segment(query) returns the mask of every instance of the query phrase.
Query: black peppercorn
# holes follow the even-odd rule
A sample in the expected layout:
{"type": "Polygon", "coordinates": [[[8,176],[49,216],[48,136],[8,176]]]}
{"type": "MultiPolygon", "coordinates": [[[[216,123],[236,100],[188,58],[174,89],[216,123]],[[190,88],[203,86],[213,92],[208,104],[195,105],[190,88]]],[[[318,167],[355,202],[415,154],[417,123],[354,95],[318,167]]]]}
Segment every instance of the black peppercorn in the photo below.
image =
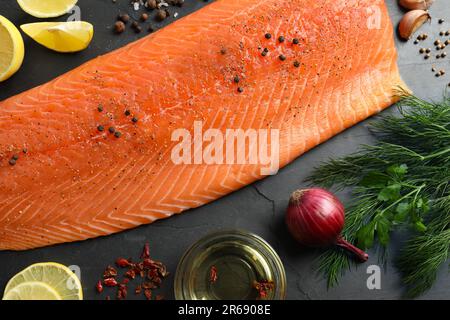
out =
{"type": "Polygon", "coordinates": [[[147,0],[146,5],[147,8],[151,10],[156,9],[157,7],[157,1],[155,0],[147,0]]]}
{"type": "Polygon", "coordinates": [[[114,31],[119,34],[123,32],[124,32],[125,28],[125,26],[124,22],[120,21],[117,21],[114,26],[114,31]]]}
{"type": "Polygon", "coordinates": [[[129,15],[127,14],[121,14],[118,16],[118,20],[121,21],[126,24],[130,19],[129,15]]]}
{"type": "Polygon", "coordinates": [[[159,10],[158,11],[156,15],[156,19],[160,21],[162,21],[168,17],[166,16],[168,16],[166,11],[161,9],[159,10]]]}

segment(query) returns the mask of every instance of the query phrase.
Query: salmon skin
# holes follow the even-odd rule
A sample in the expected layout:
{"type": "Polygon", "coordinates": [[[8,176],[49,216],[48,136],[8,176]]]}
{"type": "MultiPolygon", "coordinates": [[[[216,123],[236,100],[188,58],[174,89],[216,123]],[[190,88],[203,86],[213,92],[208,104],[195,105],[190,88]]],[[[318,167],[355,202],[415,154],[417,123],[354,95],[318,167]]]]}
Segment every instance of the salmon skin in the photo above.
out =
{"type": "Polygon", "coordinates": [[[353,125],[391,105],[396,101],[394,90],[404,86],[397,69],[393,30],[384,1],[379,0],[219,0],[155,33],[113,52],[97,58],[45,84],[0,102],[0,250],[21,250],[107,235],[148,223],[203,205],[264,177],[259,163],[174,163],[173,150],[181,142],[173,140],[173,131],[180,129],[193,134],[195,124],[200,122],[204,131],[213,128],[223,132],[228,129],[278,130],[279,166],[283,167],[308,150],[353,125]],[[113,127],[118,134],[110,133],[113,127]]]}

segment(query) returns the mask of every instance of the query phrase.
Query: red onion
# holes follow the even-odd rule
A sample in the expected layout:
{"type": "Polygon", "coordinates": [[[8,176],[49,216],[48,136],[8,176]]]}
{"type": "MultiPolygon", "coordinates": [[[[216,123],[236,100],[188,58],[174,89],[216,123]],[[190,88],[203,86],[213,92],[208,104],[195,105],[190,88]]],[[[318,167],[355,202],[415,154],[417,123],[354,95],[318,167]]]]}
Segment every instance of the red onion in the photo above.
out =
{"type": "Polygon", "coordinates": [[[297,241],[306,246],[315,247],[324,247],[332,245],[337,245],[357,256],[362,261],[367,261],[368,254],[343,239],[341,235],[345,220],[344,207],[338,198],[331,193],[323,189],[317,188],[298,190],[291,195],[289,206],[287,210],[286,221],[289,231],[297,241]]]}

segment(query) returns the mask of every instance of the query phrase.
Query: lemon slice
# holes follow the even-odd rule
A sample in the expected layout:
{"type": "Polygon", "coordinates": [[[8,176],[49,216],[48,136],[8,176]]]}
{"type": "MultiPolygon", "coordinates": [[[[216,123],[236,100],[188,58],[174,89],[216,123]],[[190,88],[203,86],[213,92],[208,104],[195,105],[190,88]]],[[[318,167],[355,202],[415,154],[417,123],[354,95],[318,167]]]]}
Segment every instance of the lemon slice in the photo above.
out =
{"type": "Polygon", "coordinates": [[[30,282],[30,281],[35,282],[35,281],[42,282],[46,284],[56,291],[62,300],[82,300],[83,298],[82,288],[78,277],[69,269],[65,266],[57,263],[50,262],[46,263],[38,263],[30,266],[14,276],[7,284],[4,295],[5,297],[12,290],[23,283],[30,282]]]}
{"type": "Polygon", "coordinates": [[[32,281],[34,282],[25,282],[20,284],[6,293],[3,298],[3,300],[62,300],[59,294],[52,288],[48,285],[42,282],[32,281]]]}
{"type": "Polygon", "coordinates": [[[71,10],[74,7],[78,0],[18,0],[17,2],[24,11],[33,16],[39,18],[48,18],[57,17],[65,14],[71,10]]]}
{"type": "Polygon", "coordinates": [[[58,52],[75,52],[83,50],[89,45],[93,37],[93,33],[94,33],[92,24],[82,21],[75,21],[71,22],[49,22],[33,23],[21,25],[22,30],[35,41],[48,48],[58,52]]]}
{"type": "Polygon", "coordinates": [[[4,17],[0,15],[0,82],[5,80],[12,76],[19,69],[22,64],[24,57],[24,43],[21,35],[19,31],[9,20],[4,17]]]}

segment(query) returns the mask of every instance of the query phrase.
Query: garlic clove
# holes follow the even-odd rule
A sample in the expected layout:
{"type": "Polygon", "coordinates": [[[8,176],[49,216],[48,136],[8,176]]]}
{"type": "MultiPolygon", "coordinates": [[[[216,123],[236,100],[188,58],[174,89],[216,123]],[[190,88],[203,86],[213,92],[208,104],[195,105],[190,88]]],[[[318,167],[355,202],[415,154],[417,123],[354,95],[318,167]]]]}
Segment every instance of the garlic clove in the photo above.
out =
{"type": "Polygon", "coordinates": [[[432,4],[433,4],[434,0],[399,0],[399,4],[403,7],[410,10],[428,10],[432,4]]]}
{"type": "Polygon", "coordinates": [[[427,11],[421,10],[413,10],[406,13],[400,21],[398,29],[400,37],[406,40],[410,39],[413,34],[427,21],[431,19],[431,17],[427,11]]]}

